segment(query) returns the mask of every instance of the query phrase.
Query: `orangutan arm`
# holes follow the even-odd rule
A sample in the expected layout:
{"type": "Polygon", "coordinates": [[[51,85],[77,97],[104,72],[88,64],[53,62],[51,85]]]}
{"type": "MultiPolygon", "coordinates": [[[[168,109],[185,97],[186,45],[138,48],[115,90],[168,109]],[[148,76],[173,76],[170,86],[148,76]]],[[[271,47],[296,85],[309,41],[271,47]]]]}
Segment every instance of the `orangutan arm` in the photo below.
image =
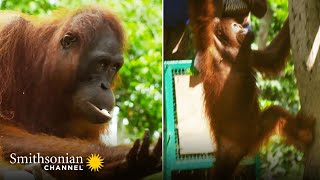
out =
{"type": "Polygon", "coordinates": [[[45,135],[35,135],[13,126],[7,125],[1,125],[0,130],[0,139],[1,151],[0,153],[5,160],[10,161],[10,154],[15,152],[17,156],[29,156],[29,153],[34,154],[39,153],[43,156],[66,156],[67,152],[69,157],[71,156],[82,156],[84,161],[90,155],[95,153],[101,155],[104,160],[104,166],[99,173],[92,174],[89,170],[82,171],[65,172],[61,171],[49,172],[55,177],[76,177],[84,175],[104,178],[107,177],[115,177],[113,178],[121,177],[125,175],[134,177],[137,176],[143,176],[147,172],[154,172],[158,167],[155,168],[159,162],[161,155],[161,138],[159,141],[153,152],[149,154],[150,143],[148,133],[144,138],[143,142],[140,146],[140,141],[138,140],[134,143],[133,147],[127,146],[122,146],[108,147],[102,144],[96,143],[92,143],[88,141],[72,138],[61,138],[45,135]]]}
{"type": "MultiPolygon", "coordinates": [[[[216,9],[220,9],[219,7],[215,7],[214,0],[189,0],[189,15],[193,33],[193,37],[195,44],[195,46],[196,50],[200,52],[205,51],[212,45],[213,31],[214,27],[213,26],[213,22],[214,18],[216,15],[216,9]]],[[[221,10],[222,8],[222,4],[218,5],[221,6],[221,10]]]]}
{"type": "Polygon", "coordinates": [[[254,50],[253,53],[252,64],[255,69],[256,69],[260,72],[267,75],[276,75],[283,70],[286,64],[288,55],[289,57],[290,47],[290,41],[289,24],[289,20],[287,19],[284,24],[280,31],[276,36],[266,48],[262,50],[254,50]]]}
{"type": "Polygon", "coordinates": [[[98,153],[103,156],[106,162],[111,162],[117,160],[123,159],[129,151],[131,147],[125,146],[107,147],[101,144],[93,144],[88,141],[78,139],[74,138],[59,138],[54,136],[44,135],[37,135],[29,133],[26,131],[16,127],[8,125],[1,125],[0,130],[0,142],[2,149],[2,154],[5,159],[10,159],[10,154],[14,152],[18,155],[25,155],[40,153],[44,156],[64,156],[67,152],[71,156],[81,156],[86,157],[93,153],[98,153]]]}

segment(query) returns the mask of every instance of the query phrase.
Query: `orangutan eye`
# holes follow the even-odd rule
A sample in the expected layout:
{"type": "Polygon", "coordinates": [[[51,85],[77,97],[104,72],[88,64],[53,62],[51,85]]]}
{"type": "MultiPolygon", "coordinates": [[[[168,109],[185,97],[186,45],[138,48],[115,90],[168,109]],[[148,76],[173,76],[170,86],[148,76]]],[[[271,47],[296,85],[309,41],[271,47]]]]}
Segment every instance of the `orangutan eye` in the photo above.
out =
{"type": "Polygon", "coordinates": [[[118,69],[116,65],[113,65],[111,68],[112,71],[117,71],[117,69],[118,69]]]}
{"type": "Polygon", "coordinates": [[[107,63],[103,62],[99,62],[101,63],[98,63],[96,69],[98,72],[102,72],[106,70],[107,66],[107,63]]]}
{"type": "Polygon", "coordinates": [[[233,32],[237,33],[238,32],[242,29],[244,28],[239,24],[237,23],[233,23],[232,22],[231,27],[233,31],[233,32]]]}

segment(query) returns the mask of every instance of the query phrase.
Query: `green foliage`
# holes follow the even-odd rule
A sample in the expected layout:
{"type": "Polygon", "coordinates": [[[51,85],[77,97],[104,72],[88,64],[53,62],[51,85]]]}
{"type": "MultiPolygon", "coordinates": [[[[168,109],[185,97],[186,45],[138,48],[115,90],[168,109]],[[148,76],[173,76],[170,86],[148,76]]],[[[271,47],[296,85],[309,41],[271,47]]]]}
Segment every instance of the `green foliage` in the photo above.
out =
{"type": "Polygon", "coordinates": [[[162,105],[161,85],[162,79],[161,63],[162,57],[162,21],[161,0],[128,0],[124,1],[114,1],[109,3],[112,8],[122,17],[128,38],[128,43],[127,53],[125,57],[127,61],[120,72],[122,80],[122,85],[117,91],[117,101],[121,112],[120,117],[129,119],[129,123],[126,127],[127,132],[131,135],[131,138],[137,138],[142,137],[143,129],[147,127],[152,133],[156,131],[161,133],[162,121],[162,113],[161,109],[162,105]]]}
{"type": "Polygon", "coordinates": [[[292,146],[285,145],[282,138],[278,135],[273,135],[268,144],[262,148],[260,152],[261,152],[263,160],[261,165],[262,171],[261,175],[262,179],[277,179],[281,180],[294,179],[302,179],[303,173],[303,153],[297,150],[292,146]]]}
{"type": "Polygon", "coordinates": [[[50,1],[38,0],[0,0],[0,9],[3,10],[13,10],[21,12],[28,14],[45,14],[51,12],[51,10],[55,8],[56,6],[55,4],[48,2],[50,1]]]}
{"type": "Polygon", "coordinates": [[[161,131],[162,115],[161,89],[162,85],[161,59],[162,49],[162,4],[161,0],[128,0],[124,1],[110,0],[98,0],[96,1],[88,0],[6,0],[0,0],[0,5],[1,9],[12,10],[18,11],[29,14],[50,14],[53,10],[61,8],[74,9],[78,8],[84,5],[97,4],[110,9],[118,14],[123,23],[124,28],[127,36],[128,44],[126,49],[124,66],[120,71],[120,75],[122,83],[116,88],[116,97],[117,105],[120,109],[119,120],[119,124],[121,139],[127,142],[137,138],[141,138],[145,128],[147,128],[155,135],[159,135],[161,131]],[[123,120],[130,123],[124,126],[123,120]]]}
{"type": "Polygon", "coordinates": [[[274,104],[282,106],[290,110],[291,112],[296,113],[299,109],[300,108],[299,99],[298,93],[296,85],[296,80],[294,74],[294,68],[292,62],[290,62],[286,67],[280,78],[274,79],[267,79],[265,78],[260,74],[257,75],[258,87],[260,88],[261,92],[259,99],[260,104],[262,108],[265,108],[272,104],[274,104]]]}
{"type": "MultiPolygon", "coordinates": [[[[288,0],[269,0],[268,3],[269,7],[271,8],[272,14],[272,21],[270,25],[270,30],[268,33],[268,41],[271,41],[272,39],[281,28],[283,24],[288,15],[288,0]]],[[[254,30],[259,30],[259,20],[253,16],[251,16],[252,18],[252,26],[254,30]]]]}

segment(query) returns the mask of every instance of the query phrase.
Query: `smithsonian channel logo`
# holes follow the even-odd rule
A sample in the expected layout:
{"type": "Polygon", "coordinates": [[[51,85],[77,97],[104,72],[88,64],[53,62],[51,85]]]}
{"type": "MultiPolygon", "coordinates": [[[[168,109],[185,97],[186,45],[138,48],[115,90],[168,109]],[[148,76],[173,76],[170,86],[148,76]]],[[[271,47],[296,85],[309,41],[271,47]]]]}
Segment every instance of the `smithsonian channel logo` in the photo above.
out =
{"type": "Polygon", "coordinates": [[[103,161],[104,159],[98,154],[92,154],[86,158],[85,157],[86,163],[85,161],[86,165],[84,163],[84,158],[81,156],[71,156],[67,153],[63,156],[42,156],[40,152],[35,154],[29,153],[29,155],[27,156],[19,156],[15,153],[11,153],[10,156],[10,164],[32,164],[37,163],[45,165],[43,166],[44,170],[49,171],[53,170],[58,171],[81,171],[85,168],[89,169],[90,171],[97,172],[103,167],[103,161]]]}

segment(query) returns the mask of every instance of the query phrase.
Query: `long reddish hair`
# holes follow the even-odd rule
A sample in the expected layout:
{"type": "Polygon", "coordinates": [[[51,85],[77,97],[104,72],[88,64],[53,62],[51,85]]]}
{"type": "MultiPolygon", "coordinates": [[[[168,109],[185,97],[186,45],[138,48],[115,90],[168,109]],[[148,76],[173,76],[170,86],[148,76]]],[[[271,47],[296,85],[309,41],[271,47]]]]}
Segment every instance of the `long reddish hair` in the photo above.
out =
{"type": "Polygon", "coordinates": [[[41,23],[35,22],[21,16],[14,19],[0,30],[0,118],[12,121],[22,125],[26,128],[32,131],[51,133],[57,133],[55,127],[61,128],[59,124],[70,119],[70,113],[68,104],[71,100],[72,89],[75,83],[80,57],[92,44],[98,28],[102,28],[106,25],[112,29],[123,48],[125,39],[122,27],[117,17],[112,13],[96,7],[86,7],[75,12],[50,21],[41,23]],[[67,53],[61,50],[60,39],[68,32],[75,32],[79,37],[79,46],[72,49],[67,53]]]}

